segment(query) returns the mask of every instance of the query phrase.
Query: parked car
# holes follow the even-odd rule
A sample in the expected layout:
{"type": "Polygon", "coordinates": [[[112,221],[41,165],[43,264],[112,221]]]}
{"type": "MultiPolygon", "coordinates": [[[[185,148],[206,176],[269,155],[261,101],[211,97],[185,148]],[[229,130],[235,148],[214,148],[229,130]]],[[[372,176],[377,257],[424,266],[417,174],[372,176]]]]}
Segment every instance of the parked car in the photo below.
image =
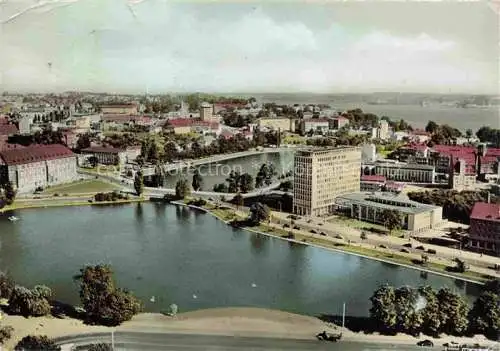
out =
{"type": "Polygon", "coordinates": [[[424,347],[433,347],[434,345],[434,344],[431,340],[425,339],[427,340],[424,340],[417,342],[417,346],[424,347]]]}
{"type": "Polygon", "coordinates": [[[320,232],[320,235],[325,236],[327,236],[327,234],[323,232],[320,232]]]}
{"type": "Polygon", "coordinates": [[[312,230],[311,228],[310,233],[317,234],[317,231],[313,229],[312,230]]]}
{"type": "Polygon", "coordinates": [[[384,249],[388,249],[388,247],[386,245],[382,244],[380,245],[379,246],[379,247],[384,249]]]}
{"type": "Polygon", "coordinates": [[[293,229],[298,230],[300,230],[300,227],[296,225],[293,227],[293,229]]]}
{"type": "Polygon", "coordinates": [[[407,249],[404,248],[400,250],[401,252],[405,253],[409,253],[411,252],[407,249]]]}

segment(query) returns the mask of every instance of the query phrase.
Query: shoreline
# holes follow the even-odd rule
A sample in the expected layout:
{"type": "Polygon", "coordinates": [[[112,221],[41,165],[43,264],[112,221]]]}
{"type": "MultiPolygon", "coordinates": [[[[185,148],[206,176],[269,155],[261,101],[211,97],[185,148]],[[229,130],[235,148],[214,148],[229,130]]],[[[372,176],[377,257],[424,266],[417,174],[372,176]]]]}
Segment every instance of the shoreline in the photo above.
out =
{"type": "Polygon", "coordinates": [[[324,321],[317,316],[304,315],[278,310],[250,307],[220,307],[180,313],[175,316],[169,316],[159,313],[139,313],[130,320],[116,327],[97,326],[87,325],[80,320],[71,318],[56,318],[51,316],[26,318],[15,315],[5,315],[2,321],[3,325],[11,325],[14,329],[14,335],[4,346],[8,349],[13,348],[18,340],[27,335],[46,335],[57,340],[62,344],[70,344],[72,338],[88,334],[101,333],[121,332],[205,335],[214,335],[234,337],[250,337],[277,338],[293,340],[315,340],[315,335],[324,330],[330,333],[337,333],[342,332],[342,340],[349,343],[360,342],[365,342],[383,345],[414,345],[419,341],[425,339],[431,339],[437,344],[452,341],[460,341],[464,343],[477,343],[489,345],[496,343],[479,334],[473,337],[454,337],[445,335],[435,338],[422,334],[418,338],[407,334],[385,335],[374,333],[355,332],[332,323],[324,321]]]}
{"type": "MultiPolygon", "coordinates": [[[[330,247],[308,241],[302,241],[284,237],[272,232],[275,228],[270,228],[270,232],[266,232],[246,227],[238,228],[254,234],[263,235],[296,244],[305,245],[338,253],[347,254],[384,263],[386,263],[427,273],[434,274],[448,278],[460,280],[466,282],[483,285],[487,278],[483,281],[457,275],[414,265],[402,263],[395,260],[377,257],[364,253],[357,252],[355,247],[351,250],[338,247],[330,247]]],[[[50,201],[43,201],[39,204],[33,204],[21,205],[13,207],[6,206],[0,210],[0,214],[12,211],[28,209],[36,209],[54,207],[98,206],[111,205],[122,205],[146,202],[151,202],[151,198],[141,198],[125,200],[94,202],[82,201],[66,202],[56,203],[49,203],[51,201],[56,201],[61,198],[51,198],[50,201]]],[[[169,204],[186,207],[191,209],[198,210],[211,215],[229,226],[230,222],[213,212],[213,210],[193,205],[190,205],[180,201],[170,201],[169,204]]],[[[376,249],[368,249],[375,253],[381,252],[376,249]]],[[[363,252],[369,250],[363,248],[363,252]]]]}
{"type": "MultiPolygon", "coordinates": [[[[259,234],[297,244],[310,246],[316,248],[328,250],[333,252],[353,255],[359,257],[406,268],[413,269],[418,271],[437,275],[480,285],[484,285],[484,281],[475,280],[470,278],[458,276],[453,274],[438,271],[426,268],[422,268],[415,265],[412,265],[401,263],[387,259],[372,256],[348,250],[344,250],[340,248],[327,247],[319,244],[309,242],[305,242],[294,239],[283,237],[277,234],[273,234],[269,232],[264,232],[246,227],[242,227],[241,229],[254,234],[259,234]]],[[[200,210],[213,216],[227,225],[230,225],[230,222],[222,218],[210,210],[205,208],[176,201],[172,201],[171,204],[183,206],[193,209],[200,210]]],[[[372,251],[378,252],[376,249],[372,251]]]]}
{"type": "Polygon", "coordinates": [[[97,202],[95,201],[90,202],[88,201],[73,201],[64,202],[64,198],[55,198],[50,198],[50,201],[40,201],[40,204],[19,204],[15,206],[6,206],[0,210],[0,214],[11,211],[21,210],[28,209],[37,209],[53,207],[63,207],[86,206],[92,206],[113,205],[115,204],[118,205],[136,203],[147,202],[150,200],[146,198],[130,199],[126,200],[106,201],[97,202]],[[50,203],[51,201],[55,202],[58,200],[63,200],[59,203],[50,203]]]}

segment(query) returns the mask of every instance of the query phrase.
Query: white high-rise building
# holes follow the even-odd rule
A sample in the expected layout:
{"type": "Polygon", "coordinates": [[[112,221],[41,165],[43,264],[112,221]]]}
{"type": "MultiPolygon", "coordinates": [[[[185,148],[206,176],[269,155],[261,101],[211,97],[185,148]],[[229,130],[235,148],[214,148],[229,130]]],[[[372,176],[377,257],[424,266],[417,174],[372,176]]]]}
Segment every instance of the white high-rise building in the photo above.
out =
{"type": "Polygon", "coordinates": [[[360,191],[361,148],[357,147],[338,147],[336,148],[326,148],[297,151],[294,161],[294,188],[293,209],[294,213],[301,215],[316,216],[320,216],[332,213],[336,209],[335,198],[344,194],[360,191]]]}

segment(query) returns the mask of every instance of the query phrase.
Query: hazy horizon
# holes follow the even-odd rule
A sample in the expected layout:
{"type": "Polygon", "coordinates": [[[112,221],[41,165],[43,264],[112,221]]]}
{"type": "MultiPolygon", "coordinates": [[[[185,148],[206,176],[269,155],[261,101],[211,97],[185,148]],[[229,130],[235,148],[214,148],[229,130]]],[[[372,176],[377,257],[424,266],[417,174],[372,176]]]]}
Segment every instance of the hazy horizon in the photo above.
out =
{"type": "Polygon", "coordinates": [[[386,93],[499,95],[499,51],[498,14],[485,2],[352,2],[306,3],[295,1],[280,3],[181,2],[158,0],[27,0],[0,1],[0,37],[3,50],[0,59],[0,90],[12,92],[53,92],[74,91],[135,94],[181,94],[196,92],[248,95],[255,94],[355,94],[386,93]]]}

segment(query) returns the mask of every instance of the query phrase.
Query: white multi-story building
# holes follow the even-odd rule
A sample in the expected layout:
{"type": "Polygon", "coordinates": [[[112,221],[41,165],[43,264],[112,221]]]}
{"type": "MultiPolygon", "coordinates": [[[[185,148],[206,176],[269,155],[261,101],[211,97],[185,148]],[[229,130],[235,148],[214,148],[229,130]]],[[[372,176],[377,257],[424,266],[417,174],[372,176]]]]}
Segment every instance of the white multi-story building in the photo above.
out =
{"type": "Polygon", "coordinates": [[[45,188],[46,187],[77,180],[77,166],[76,157],[71,150],[62,145],[54,144],[56,145],[37,145],[24,148],[4,150],[0,154],[0,182],[10,181],[19,193],[34,191],[39,187],[45,188]]]}
{"type": "Polygon", "coordinates": [[[361,150],[357,147],[340,147],[338,148],[327,148],[298,151],[295,156],[294,163],[294,190],[293,207],[294,213],[301,215],[320,216],[332,213],[335,209],[335,198],[340,195],[358,191],[360,190],[360,180],[361,150]]]}

